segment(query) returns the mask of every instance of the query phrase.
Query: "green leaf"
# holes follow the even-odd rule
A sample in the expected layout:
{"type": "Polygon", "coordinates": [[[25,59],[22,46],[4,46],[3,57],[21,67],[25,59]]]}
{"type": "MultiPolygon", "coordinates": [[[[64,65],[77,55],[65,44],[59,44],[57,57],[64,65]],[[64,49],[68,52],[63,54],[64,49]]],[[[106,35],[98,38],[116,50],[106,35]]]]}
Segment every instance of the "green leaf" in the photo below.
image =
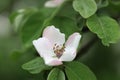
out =
{"type": "Polygon", "coordinates": [[[21,25],[22,27],[20,34],[21,34],[22,42],[23,42],[25,47],[28,48],[32,46],[32,41],[40,37],[43,29],[48,26],[49,23],[56,14],[57,12],[60,8],[51,9],[45,8],[40,10],[39,10],[35,12],[30,15],[25,19],[24,20],[23,25],[21,25]]]}
{"type": "Polygon", "coordinates": [[[98,8],[103,8],[108,6],[109,5],[109,1],[107,0],[95,0],[97,4],[98,8]]]}
{"type": "Polygon", "coordinates": [[[69,0],[65,3],[65,6],[64,4],[62,8],[59,12],[58,14],[59,16],[63,16],[73,19],[77,18],[76,17],[76,12],[71,5],[71,1],[70,3],[69,0]]]}
{"type": "Polygon", "coordinates": [[[109,46],[110,43],[116,43],[120,38],[120,28],[117,22],[113,19],[107,16],[97,16],[95,15],[93,16],[89,18],[88,17],[87,24],[87,25],[90,30],[91,31],[96,34],[97,34],[97,35],[101,40],[102,38],[102,43],[107,46],[109,46]]]}
{"type": "Polygon", "coordinates": [[[18,31],[19,26],[21,25],[21,21],[23,20],[24,12],[23,8],[22,10],[18,10],[18,11],[12,13],[9,18],[11,23],[12,23],[13,26],[15,31],[18,31]]]}
{"type": "Polygon", "coordinates": [[[41,12],[37,12],[33,14],[29,16],[29,17],[26,21],[22,26],[21,33],[22,42],[24,43],[25,47],[28,47],[32,45],[32,41],[35,39],[37,39],[41,34],[42,30],[43,26],[42,28],[44,22],[44,18],[43,14],[39,13],[41,12]]]}
{"type": "MultiPolygon", "coordinates": [[[[14,27],[15,27],[15,29],[17,31],[19,30],[19,27],[22,27],[27,22],[27,20],[29,20],[29,18],[31,18],[32,15],[40,13],[41,16],[40,17],[42,17],[43,19],[46,19],[46,18],[50,17],[51,13],[53,13],[56,8],[49,9],[49,8],[42,8],[39,10],[37,8],[27,8],[27,9],[21,9],[12,13],[9,18],[10,18],[10,20],[14,27]],[[41,14],[42,14],[42,15],[41,14]],[[43,14],[44,14],[44,15],[43,14]]],[[[39,17],[39,16],[38,16],[39,17]]]]}
{"type": "Polygon", "coordinates": [[[120,5],[120,0],[110,0],[111,3],[115,5],[120,5]]]}
{"type": "Polygon", "coordinates": [[[0,13],[5,11],[8,10],[12,1],[10,0],[0,0],[0,13]]]}
{"type": "Polygon", "coordinates": [[[53,25],[59,28],[61,32],[65,33],[66,34],[66,38],[70,35],[77,31],[78,31],[78,29],[76,25],[75,21],[67,17],[60,16],[56,16],[50,23],[50,25],[53,25]]]}
{"type": "Polygon", "coordinates": [[[93,13],[94,15],[97,10],[97,6],[94,0],[74,0],[73,3],[73,7],[75,10],[75,11],[79,12],[82,17],[87,18],[93,15],[93,13]]]}
{"type": "Polygon", "coordinates": [[[28,71],[33,74],[36,74],[42,72],[40,71],[51,69],[51,67],[44,64],[44,62],[42,58],[38,57],[34,59],[33,60],[28,62],[28,63],[23,64],[22,67],[23,69],[28,71]]]}
{"type": "Polygon", "coordinates": [[[83,18],[82,17],[78,17],[76,20],[77,24],[77,26],[81,32],[83,28],[86,24],[85,22],[87,21],[83,18]]]}
{"type": "Polygon", "coordinates": [[[83,64],[82,63],[73,61],[74,62],[72,62],[65,64],[65,71],[68,78],[68,80],[97,80],[95,76],[91,70],[86,66],[83,64]]]}
{"type": "Polygon", "coordinates": [[[49,74],[47,80],[65,80],[65,77],[64,72],[57,68],[54,68],[49,74]]]}
{"type": "Polygon", "coordinates": [[[12,13],[9,18],[10,18],[10,20],[13,25],[15,31],[20,31],[20,30],[22,26],[26,21],[29,17],[31,15],[37,11],[39,11],[37,9],[33,8],[29,8],[27,9],[21,9],[17,11],[12,13]]]}
{"type": "Polygon", "coordinates": [[[57,8],[41,8],[40,11],[43,15],[44,13],[45,18],[49,18],[51,15],[51,14],[55,12],[55,10],[59,9],[57,8]]]}

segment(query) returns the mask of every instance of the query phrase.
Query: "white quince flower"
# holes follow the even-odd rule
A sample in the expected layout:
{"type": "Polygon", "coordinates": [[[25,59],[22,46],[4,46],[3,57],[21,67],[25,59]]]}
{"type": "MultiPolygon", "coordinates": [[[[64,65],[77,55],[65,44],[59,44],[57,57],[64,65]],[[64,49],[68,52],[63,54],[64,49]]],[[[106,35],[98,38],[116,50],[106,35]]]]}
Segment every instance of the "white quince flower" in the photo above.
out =
{"type": "Polygon", "coordinates": [[[65,0],[50,0],[45,3],[45,7],[56,7],[61,5],[65,0]]]}
{"type": "Polygon", "coordinates": [[[75,58],[77,53],[76,52],[79,42],[81,38],[81,35],[78,33],[77,32],[72,34],[65,43],[65,34],[61,33],[59,29],[58,29],[53,26],[48,26],[48,27],[44,29],[42,37],[38,39],[33,41],[33,44],[40,55],[44,60],[46,65],[53,66],[61,65],[62,63],[62,61],[71,61],[75,58]]]}

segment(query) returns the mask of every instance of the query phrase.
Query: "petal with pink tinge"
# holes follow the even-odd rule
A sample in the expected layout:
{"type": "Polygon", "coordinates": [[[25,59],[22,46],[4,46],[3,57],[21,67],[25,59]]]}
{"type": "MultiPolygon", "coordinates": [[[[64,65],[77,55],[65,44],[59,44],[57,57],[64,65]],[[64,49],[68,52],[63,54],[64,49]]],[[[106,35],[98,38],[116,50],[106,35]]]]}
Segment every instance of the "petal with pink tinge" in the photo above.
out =
{"type": "Polygon", "coordinates": [[[50,0],[45,3],[45,7],[49,7],[53,8],[61,5],[64,1],[65,0],[50,0]]]}
{"type": "Polygon", "coordinates": [[[53,26],[48,26],[48,27],[44,29],[43,33],[43,37],[49,38],[47,39],[51,42],[49,43],[52,43],[52,46],[57,43],[58,45],[61,44],[61,45],[64,44],[65,40],[65,34],[62,33],[58,30],[60,29],[58,29],[53,26]]]}
{"type": "Polygon", "coordinates": [[[43,38],[39,38],[39,39],[33,41],[33,44],[36,49],[40,55],[42,57],[47,54],[47,55],[51,56],[55,56],[54,52],[53,51],[52,46],[48,39],[44,37],[43,38]]]}
{"type": "Polygon", "coordinates": [[[79,33],[75,33],[70,36],[65,44],[65,48],[66,46],[65,51],[63,54],[60,58],[61,61],[71,61],[76,57],[76,53],[79,42],[81,38],[81,35],[79,33]]]}
{"type": "Polygon", "coordinates": [[[76,49],[77,49],[77,48],[79,44],[80,38],[81,40],[81,35],[80,34],[76,32],[77,33],[73,33],[68,39],[65,44],[65,47],[72,47],[76,49]]]}
{"type": "Polygon", "coordinates": [[[44,60],[46,65],[51,66],[57,66],[62,64],[62,60],[61,62],[57,57],[53,56],[52,57],[48,56],[43,57],[44,60]]]}

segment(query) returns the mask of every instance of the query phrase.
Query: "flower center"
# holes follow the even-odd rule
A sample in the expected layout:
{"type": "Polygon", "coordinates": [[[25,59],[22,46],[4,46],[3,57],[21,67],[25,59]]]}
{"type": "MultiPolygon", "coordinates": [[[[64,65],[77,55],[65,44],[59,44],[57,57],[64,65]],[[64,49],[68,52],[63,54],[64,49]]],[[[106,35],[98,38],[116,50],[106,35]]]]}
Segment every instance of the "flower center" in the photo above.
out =
{"type": "Polygon", "coordinates": [[[53,48],[54,52],[59,59],[63,54],[63,53],[65,50],[65,46],[55,44],[53,48]]]}

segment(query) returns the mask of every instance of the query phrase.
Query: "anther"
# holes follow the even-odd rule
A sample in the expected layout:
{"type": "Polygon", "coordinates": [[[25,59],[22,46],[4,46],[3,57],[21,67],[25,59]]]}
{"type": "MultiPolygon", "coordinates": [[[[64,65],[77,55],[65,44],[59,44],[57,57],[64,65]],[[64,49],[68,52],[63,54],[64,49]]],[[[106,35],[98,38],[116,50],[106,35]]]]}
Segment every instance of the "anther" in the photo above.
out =
{"type": "Polygon", "coordinates": [[[55,54],[56,54],[56,57],[60,58],[63,54],[63,53],[65,50],[65,46],[54,44],[54,45],[53,49],[55,54]]]}

